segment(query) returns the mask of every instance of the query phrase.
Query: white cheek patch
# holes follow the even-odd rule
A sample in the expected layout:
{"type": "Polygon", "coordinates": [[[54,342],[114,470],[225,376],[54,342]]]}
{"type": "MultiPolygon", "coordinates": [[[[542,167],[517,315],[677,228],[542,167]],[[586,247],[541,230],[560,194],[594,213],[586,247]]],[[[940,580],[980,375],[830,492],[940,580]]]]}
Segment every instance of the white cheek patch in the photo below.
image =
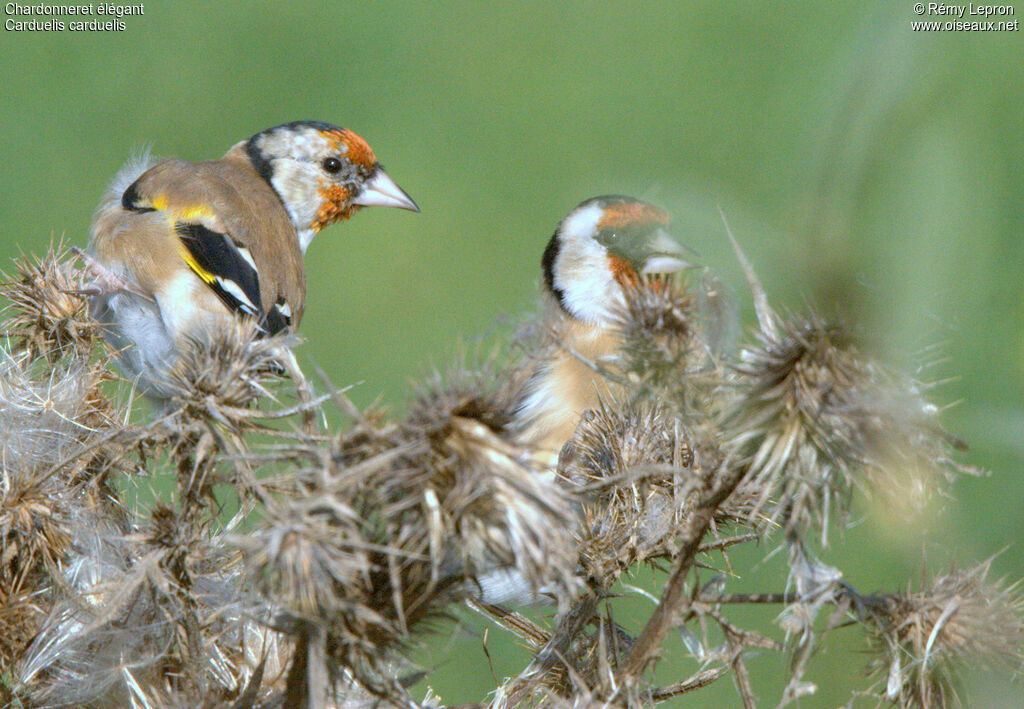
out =
{"type": "Polygon", "coordinates": [[[579,210],[564,221],[562,228],[563,233],[574,235],[586,235],[583,239],[575,238],[574,241],[590,241],[589,235],[595,233],[599,222],[603,214],[603,208],[595,203],[589,207],[579,210]]]}
{"type": "Polygon", "coordinates": [[[274,188],[283,202],[296,229],[300,230],[307,227],[316,220],[321,201],[318,193],[319,175],[314,165],[287,159],[274,160],[274,173],[271,179],[274,188]]]}
{"type": "Polygon", "coordinates": [[[562,237],[554,270],[554,285],[562,292],[564,305],[576,318],[593,323],[602,323],[610,320],[612,308],[622,300],[621,289],[615,281],[609,267],[607,249],[592,237],[603,214],[603,209],[597,203],[575,213],[564,222],[561,228],[562,237]]]}

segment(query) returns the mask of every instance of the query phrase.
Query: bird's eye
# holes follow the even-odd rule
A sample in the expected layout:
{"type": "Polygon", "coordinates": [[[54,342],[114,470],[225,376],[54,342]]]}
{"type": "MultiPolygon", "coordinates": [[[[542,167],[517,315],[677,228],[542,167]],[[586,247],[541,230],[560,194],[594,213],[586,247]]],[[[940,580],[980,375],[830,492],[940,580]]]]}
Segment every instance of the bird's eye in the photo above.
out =
{"type": "Polygon", "coordinates": [[[339,172],[343,166],[339,159],[332,157],[328,157],[322,163],[324,170],[332,174],[339,172]]]}

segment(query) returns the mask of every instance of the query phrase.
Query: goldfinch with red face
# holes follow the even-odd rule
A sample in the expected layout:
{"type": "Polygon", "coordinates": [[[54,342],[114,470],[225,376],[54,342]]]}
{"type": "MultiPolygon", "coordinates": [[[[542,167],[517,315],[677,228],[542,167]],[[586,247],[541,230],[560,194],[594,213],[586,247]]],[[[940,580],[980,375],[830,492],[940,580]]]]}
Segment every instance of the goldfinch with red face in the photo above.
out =
{"type": "Polygon", "coordinates": [[[269,128],[233,146],[221,160],[194,163],[175,159],[154,164],[147,156],[127,163],[114,179],[94,218],[89,246],[93,282],[85,290],[94,296],[93,313],[108,326],[107,338],[121,354],[122,364],[144,392],[161,397],[161,372],[172,364],[187,341],[200,339],[237,317],[252,318],[267,335],[298,326],[304,310],[306,288],[303,255],[315,235],[327,225],[347,219],[365,206],[384,206],[420,211],[411,198],[386,175],[369,145],[354,132],[318,121],[300,121],[269,128]]]}
{"type": "Polygon", "coordinates": [[[626,196],[600,196],[583,201],[560,222],[542,257],[542,287],[546,303],[545,326],[553,335],[554,344],[540,359],[539,366],[527,386],[527,395],[517,414],[526,441],[536,449],[538,463],[554,467],[562,447],[572,435],[584,411],[597,407],[601,397],[614,392],[612,383],[592,367],[611,364],[622,343],[613,314],[624,301],[624,288],[640,274],[671,274],[689,267],[681,248],[668,234],[669,214],[654,205],[626,196]]]}

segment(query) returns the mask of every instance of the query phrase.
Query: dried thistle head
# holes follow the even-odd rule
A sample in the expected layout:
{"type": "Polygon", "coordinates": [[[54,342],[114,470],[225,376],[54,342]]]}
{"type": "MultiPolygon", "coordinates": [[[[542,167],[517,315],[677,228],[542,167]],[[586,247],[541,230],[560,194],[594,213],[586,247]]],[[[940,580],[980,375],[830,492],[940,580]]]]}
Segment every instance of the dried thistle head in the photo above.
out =
{"type": "MultiPolygon", "coordinates": [[[[585,413],[571,441],[563,448],[557,473],[562,484],[579,498],[583,520],[579,530],[581,560],[590,578],[609,587],[619,574],[637,562],[653,562],[671,557],[675,551],[676,538],[694,508],[695,498],[705,484],[719,472],[724,460],[713,437],[702,428],[687,426],[663,406],[648,403],[628,404],[605,400],[599,408],[585,413]]],[[[747,517],[750,494],[740,489],[715,514],[716,524],[727,524],[747,517]]]]}
{"type": "Polygon", "coordinates": [[[671,403],[683,411],[701,411],[706,414],[714,391],[721,385],[724,374],[719,361],[729,348],[735,326],[735,309],[721,284],[705,270],[685,276],[643,275],[625,284],[623,302],[613,310],[615,326],[622,339],[620,370],[626,374],[636,393],[671,403]]]}
{"type": "Polygon", "coordinates": [[[441,517],[450,537],[447,542],[468,575],[478,577],[496,568],[514,569],[534,591],[541,589],[564,603],[575,591],[576,552],[572,538],[573,518],[568,499],[549,476],[540,474],[531,464],[530,452],[509,443],[476,420],[453,418],[451,433],[432,454],[434,474],[427,489],[436,496],[441,517]],[[449,450],[450,459],[444,462],[437,454],[449,450]]]}
{"type": "Polygon", "coordinates": [[[381,696],[400,689],[388,672],[394,655],[425,622],[440,615],[455,596],[451,592],[454,581],[441,577],[442,560],[432,553],[430,530],[421,518],[416,501],[387,503],[377,482],[383,483],[394,470],[395,450],[365,460],[342,471],[324,471],[306,495],[274,501],[256,533],[235,540],[245,552],[247,585],[259,590],[276,612],[272,626],[292,637],[292,651],[285,694],[297,702],[299,696],[328,693],[328,685],[338,689],[349,677],[381,696]]]}
{"type": "Polygon", "coordinates": [[[97,514],[103,511],[114,517],[113,495],[106,481],[109,466],[104,446],[99,445],[115,422],[93,397],[98,376],[95,365],[73,354],[53,363],[45,358],[33,359],[28,349],[12,354],[0,348],[0,624],[9,625],[17,618],[26,623],[0,634],[0,662],[6,663],[14,652],[32,635],[35,624],[26,621],[31,618],[37,621],[48,611],[48,592],[66,562],[74,535],[76,520],[84,513],[97,514]]]}
{"type": "Polygon", "coordinates": [[[263,411],[254,404],[261,397],[271,397],[272,384],[279,380],[284,371],[281,360],[295,362],[288,348],[290,341],[286,336],[264,338],[255,323],[238,319],[229,326],[190,341],[182,347],[169,369],[147,373],[144,384],[148,393],[157,395],[161,415],[144,426],[132,431],[130,440],[148,453],[166,456],[176,470],[182,523],[200,522],[195,512],[205,510],[204,523],[213,523],[219,512],[213,488],[218,483],[234,483],[242,507],[251,509],[258,484],[254,469],[247,456],[248,448],[244,433],[259,429],[273,435],[273,429],[262,424],[278,416],[276,411],[263,411]]]}
{"type": "Polygon", "coordinates": [[[617,327],[624,339],[623,351],[627,363],[624,369],[641,375],[665,377],[677,369],[686,367],[686,359],[698,345],[698,330],[694,297],[677,278],[658,274],[639,276],[636,280],[627,282],[623,288],[624,300],[614,313],[617,327]]]}
{"type": "Polygon", "coordinates": [[[200,540],[187,538],[186,530],[174,527],[176,516],[167,506],[158,505],[149,520],[137,520],[138,525],[114,526],[107,517],[84,517],[76,523],[73,550],[68,558],[62,583],[54,589],[54,605],[19,663],[17,696],[31,706],[175,706],[174,698],[191,697],[193,706],[206,703],[214,697],[238,699],[256,676],[255,696],[266,696],[286,660],[276,634],[265,626],[267,612],[244,595],[238,585],[237,561],[216,536],[200,540]]]}
{"type": "MultiPolygon", "coordinates": [[[[413,405],[404,425],[405,430],[425,432],[445,429],[453,415],[479,421],[491,430],[500,434],[506,433],[514,418],[531,372],[531,366],[516,354],[504,354],[495,349],[483,355],[460,354],[445,370],[436,370],[417,386],[413,405]]],[[[517,334],[517,339],[530,336],[517,334]]]]}
{"type": "Polygon", "coordinates": [[[414,476],[420,475],[418,494],[429,493],[424,518],[440,521],[449,545],[467,575],[475,576],[498,567],[516,569],[534,589],[553,584],[565,592],[573,585],[572,572],[575,562],[569,530],[569,504],[548,476],[541,475],[533,457],[533,451],[519,443],[513,424],[531,369],[516,356],[504,362],[493,353],[478,367],[455,366],[443,377],[433,377],[421,392],[416,405],[399,427],[400,437],[413,453],[403,463],[414,476]]]}
{"type": "Polygon", "coordinates": [[[172,641],[173,626],[160,599],[166,599],[166,583],[151,587],[148,572],[161,579],[155,559],[137,560],[133,571],[126,568],[132,562],[122,554],[124,546],[108,537],[94,544],[88,539],[83,540],[82,556],[75,558],[69,566],[68,580],[30,648],[21,659],[19,671],[19,695],[37,706],[89,705],[112,706],[118,701],[127,702],[128,686],[139,683],[144,687],[158,680],[158,662],[172,641]]]}
{"type": "Polygon", "coordinates": [[[372,570],[371,547],[382,540],[365,537],[363,519],[338,495],[321,494],[288,501],[270,509],[259,531],[251,537],[238,537],[234,540],[244,550],[251,577],[267,596],[295,615],[305,618],[327,620],[349,613],[365,591],[372,570]]]}
{"type": "MultiPolygon", "coordinates": [[[[661,466],[692,467],[694,460],[694,451],[683,439],[682,424],[663,407],[647,403],[632,406],[605,399],[599,407],[585,412],[573,437],[562,450],[559,462],[559,474],[570,485],[578,487],[601,481],[612,482],[600,492],[606,502],[623,491],[613,484],[619,480],[630,486],[635,482],[631,473],[639,466],[661,466]]],[[[666,477],[664,473],[660,476],[651,475],[649,479],[655,484],[664,487],[671,486],[671,476],[666,477]]]]}
{"type": "Polygon", "coordinates": [[[57,356],[69,347],[85,353],[91,350],[96,340],[98,323],[90,317],[87,298],[75,292],[81,289],[82,277],[81,272],[67,245],[62,240],[50,243],[45,256],[28,255],[16,260],[14,275],[3,274],[0,286],[0,295],[11,301],[7,308],[9,316],[5,324],[8,333],[22,339],[33,355],[45,354],[50,357],[57,356]]]}
{"type": "Polygon", "coordinates": [[[779,500],[767,513],[772,520],[784,522],[788,531],[799,531],[817,522],[827,543],[827,528],[831,514],[846,515],[854,488],[871,495],[919,495],[959,472],[972,472],[950,458],[954,440],[936,423],[936,408],[925,402],[915,381],[893,375],[858,352],[847,332],[813,314],[805,318],[779,319],[773,315],[769,325],[758,331],[756,343],[746,348],[736,369],[740,376],[739,393],[724,424],[732,449],[748,464],[751,477],[764,488],[762,507],[768,504],[768,494],[779,500]]]}
{"type": "Polygon", "coordinates": [[[55,465],[69,455],[73,449],[93,439],[106,428],[117,424],[106,399],[96,400],[96,389],[104,378],[101,371],[85,358],[73,356],[56,363],[43,359],[33,359],[24,351],[14,355],[0,347],[0,450],[5,468],[26,471],[55,465]]]}
{"type": "Polygon", "coordinates": [[[915,593],[896,594],[866,599],[867,617],[873,627],[872,642],[878,655],[868,668],[876,675],[886,673],[885,698],[901,707],[944,707],[960,705],[956,692],[957,668],[977,665],[1018,669],[1024,659],[1024,601],[1017,583],[1007,586],[1004,582],[987,582],[991,563],[990,559],[973,568],[953,570],[933,580],[927,588],[915,593]]]}
{"type": "Polygon", "coordinates": [[[281,359],[284,349],[295,343],[290,337],[263,337],[257,325],[252,321],[237,319],[233,324],[201,339],[191,340],[183,349],[180,357],[166,374],[163,386],[172,406],[180,408],[186,418],[213,419],[239,429],[243,428],[252,415],[249,408],[260,396],[268,396],[271,383],[280,379],[283,369],[281,359]]]}

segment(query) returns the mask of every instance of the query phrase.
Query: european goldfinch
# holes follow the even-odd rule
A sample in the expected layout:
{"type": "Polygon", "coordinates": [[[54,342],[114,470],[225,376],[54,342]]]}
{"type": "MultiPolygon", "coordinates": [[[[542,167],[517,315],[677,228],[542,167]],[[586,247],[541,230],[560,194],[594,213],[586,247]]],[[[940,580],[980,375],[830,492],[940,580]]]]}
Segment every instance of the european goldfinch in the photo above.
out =
{"type": "Polygon", "coordinates": [[[107,338],[120,353],[123,366],[144,391],[161,398],[161,373],[171,366],[187,342],[201,339],[238,316],[251,318],[269,335],[298,325],[303,313],[306,291],[303,255],[315,235],[328,224],[347,219],[364,206],[385,206],[420,211],[414,202],[382,169],[369,145],[355,133],[324,122],[300,121],[269,128],[233,146],[221,160],[194,163],[176,159],[155,163],[147,156],[128,162],[114,179],[94,217],[89,245],[94,280],[85,290],[93,296],[93,313],[107,325],[107,338]]]}
{"type": "Polygon", "coordinates": [[[543,466],[553,466],[563,445],[572,435],[584,411],[597,407],[602,396],[615,393],[612,383],[594,368],[611,364],[623,341],[616,327],[615,312],[624,302],[624,286],[638,278],[638,274],[666,274],[680,271],[691,266],[683,258],[683,249],[668,234],[669,213],[657,207],[633,198],[621,196],[600,196],[583,201],[560,222],[542,257],[542,287],[546,304],[544,325],[553,335],[551,349],[541,355],[517,415],[524,439],[535,448],[537,461],[543,466]]]}

